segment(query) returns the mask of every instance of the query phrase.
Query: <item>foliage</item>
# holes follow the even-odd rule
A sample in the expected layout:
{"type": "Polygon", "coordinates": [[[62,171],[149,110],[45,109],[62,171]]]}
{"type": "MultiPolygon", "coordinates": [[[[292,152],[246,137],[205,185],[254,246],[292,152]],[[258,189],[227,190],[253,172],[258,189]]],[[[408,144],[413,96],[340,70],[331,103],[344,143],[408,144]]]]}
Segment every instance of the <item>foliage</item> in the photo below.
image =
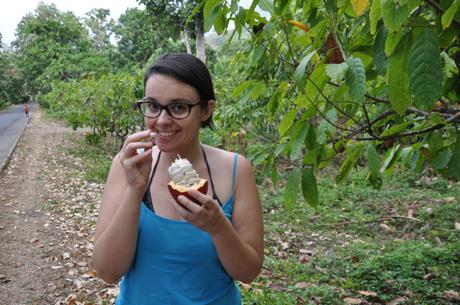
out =
{"type": "Polygon", "coordinates": [[[90,32],[90,36],[92,40],[94,49],[99,52],[106,52],[111,50],[112,46],[110,41],[110,37],[113,31],[114,24],[114,20],[110,18],[110,10],[106,9],[93,9],[88,12],[84,18],[84,24],[89,28],[90,32]]]}
{"type": "Polygon", "coordinates": [[[12,52],[8,51],[0,51],[0,110],[10,104],[15,104],[20,103],[24,101],[24,93],[22,85],[22,73],[16,67],[17,63],[17,59],[16,55],[12,52]]]}
{"type": "Polygon", "coordinates": [[[24,72],[24,79],[26,92],[35,95],[41,92],[45,93],[50,90],[49,83],[56,78],[63,80],[76,77],[80,75],[82,71],[71,69],[79,65],[82,54],[88,52],[90,48],[90,42],[83,26],[78,20],[73,13],[69,12],[64,13],[59,11],[54,4],[50,5],[40,3],[34,13],[27,14],[20,22],[17,27],[16,36],[16,40],[12,43],[15,47],[18,55],[18,67],[24,72]]]}
{"type": "Polygon", "coordinates": [[[178,25],[177,29],[183,36],[183,40],[187,47],[187,52],[192,53],[189,40],[189,33],[192,33],[193,38],[195,38],[196,56],[206,63],[206,51],[204,33],[207,29],[203,19],[203,1],[191,0],[138,0],[138,2],[143,4],[146,6],[146,10],[155,18],[165,18],[169,27],[171,24],[178,25]]]}
{"type": "Polygon", "coordinates": [[[65,120],[69,126],[75,129],[81,127],[90,127],[92,131],[92,136],[88,136],[88,141],[97,142],[102,137],[106,135],[111,135],[122,142],[128,134],[133,133],[135,129],[143,124],[143,118],[135,111],[133,101],[140,99],[142,96],[141,91],[142,82],[139,75],[132,75],[126,72],[105,75],[100,78],[89,78],[78,81],[61,82],[57,81],[52,91],[39,99],[44,103],[47,103],[51,111],[58,117],[65,120]]]}
{"type": "Polygon", "coordinates": [[[234,58],[230,78],[240,81],[232,95],[237,101],[232,111],[243,113],[246,120],[229,120],[232,130],[243,127],[258,131],[258,145],[249,154],[271,168],[276,183],[279,157],[287,158],[294,166],[292,179],[288,179],[286,202],[295,202],[296,189],[303,187],[306,201],[314,203],[309,196],[319,170],[327,167],[338,155],[342,161],[336,181],[344,182],[352,169],[365,159],[369,159],[368,183],[380,189],[383,176],[391,174],[396,164],[401,163],[417,175],[429,166],[448,177],[459,179],[455,171],[458,154],[460,112],[459,101],[460,15],[458,1],[449,0],[441,1],[439,5],[431,1],[414,0],[397,3],[392,0],[298,1],[253,0],[249,8],[242,7],[237,0],[207,0],[204,9],[205,24],[212,24],[217,32],[225,33],[231,20],[235,27],[232,37],[250,34],[249,47],[240,51],[234,58]]]}
{"type": "Polygon", "coordinates": [[[117,50],[120,55],[120,61],[119,66],[130,66],[135,65],[139,67],[143,66],[146,62],[157,49],[164,48],[168,45],[169,38],[173,40],[178,39],[178,27],[169,22],[167,16],[157,16],[153,17],[145,10],[132,8],[125,11],[119,18],[114,28],[114,31],[117,42],[117,50]]]}

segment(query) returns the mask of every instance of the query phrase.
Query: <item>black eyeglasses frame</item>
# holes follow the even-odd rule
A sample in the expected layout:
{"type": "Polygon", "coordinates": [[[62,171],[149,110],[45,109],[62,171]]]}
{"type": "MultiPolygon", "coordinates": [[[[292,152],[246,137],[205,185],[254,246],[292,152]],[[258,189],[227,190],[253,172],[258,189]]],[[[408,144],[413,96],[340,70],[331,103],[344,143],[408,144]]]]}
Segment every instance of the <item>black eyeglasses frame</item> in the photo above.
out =
{"type": "Polygon", "coordinates": [[[207,100],[202,100],[195,103],[186,100],[176,101],[172,103],[168,104],[164,106],[154,100],[148,98],[144,98],[135,103],[135,104],[144,117],[155,119],[158,118],[161,114],[164,109],[168,115],[173,119],[177,120],[181,120],[185,119],[189,117],[193,107],[204,104],[205,103],[209,101],[207,100]],[[174,105],[175,104],[183,104],[187,106],[188,108],[188,112],[186,116],[182,118],[178,118],[174,117],[168,108],[170,105],[174,105]],[[142,111],[142,104],[150,104],[153,103],[157,104],[160,108],[160,112],[155,116],[150,116],[146,114],[142,111]]]}

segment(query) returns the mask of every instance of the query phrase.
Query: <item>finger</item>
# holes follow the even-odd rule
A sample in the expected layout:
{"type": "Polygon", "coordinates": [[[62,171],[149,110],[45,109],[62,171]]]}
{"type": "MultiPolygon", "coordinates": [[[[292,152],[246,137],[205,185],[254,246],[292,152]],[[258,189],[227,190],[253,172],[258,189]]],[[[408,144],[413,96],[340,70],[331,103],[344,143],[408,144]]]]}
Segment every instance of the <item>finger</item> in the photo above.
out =
{"type": "Polygon", "coordinates": [[[200,205],[190,200],[190,199],[183,195],[179,195],[181,196],[178,196],[178,201],[187,209],[191,212],[194,213],[198,213],[202,208],[200,205]]]}
{"type": "Polygon", "coordinates": [[[139,163],[143,163],[147,161],[151,161],[152,159],[151,149],[147,149],[143,154],[138,154],[128,157],[130,158],[122,157],[121,159],[123,163],[124,164],[128,167],[130,168],[135,166],[135,165],[139,163]]]}
{"type": "MultiPolygon", "coordinates": [[[[129,135],[126,139],[123,146],[125,147],[129,144],[135,142],[140,142],[147,139],[147,138],[151,138],[150,137],[151,130],[146,130],[139,132],[129,135]]],[[[151,142],[150,140],[149,142],[151,142]]]]}
{"type": "Polygon", "coordinates": [[[174,206],[179,213],[184,219],[187,218],[190,213],[190,211],[183,206],[182,203],[180,204],[174,200],[173,203],[174,206]]]}
{"type": "Polygon", "coordinates": [[[126,145],[126,146],[123,151],[129,155],[134,155],[139,153],[139,150],[143,149],[145,153],[145,150],[150,148],[154,145],[150,142],[134,142],[126,145]]]}
{"type": "Polygon", "coordinates": [[[193,189],[189,189],[188,192],[188,193],[191,197],[195,199],[203,205],[204,207],[209,208],[214,207],[215,205],[215,203],[213,199],[208,195],[202,193],[198,191],[193,189]]]}

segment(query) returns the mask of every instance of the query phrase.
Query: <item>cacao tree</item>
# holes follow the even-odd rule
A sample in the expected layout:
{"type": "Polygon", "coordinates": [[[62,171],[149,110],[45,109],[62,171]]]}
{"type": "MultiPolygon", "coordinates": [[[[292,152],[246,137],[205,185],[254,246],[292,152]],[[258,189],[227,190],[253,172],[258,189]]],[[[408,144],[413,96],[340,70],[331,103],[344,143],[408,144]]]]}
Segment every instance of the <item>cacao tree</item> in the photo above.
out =
{"type": "Polygon", "coordinates": [[[319,202],[316,179],[317,173],[339,157],[340,163],[336,181],[341,183],[359,163],[367,161],[369,184],[380,189],[384,175],[390,175],[398,163],[418,175],[428,168],[455,180],[460,180],[460,80],[459,76],[460,56],[460,0],[330,0],[326,1],[308,0],[253,0],[249,6],[243,7],[238,0],[205,0],[203,12],[207,29],[212,25],[216,33],[231,35],[232,40],[249,34],[246,47],[236,54],[230,70],[235,72],[230,77],[239,84],[233,89],[233,97],[244,110],[247,120],[240,125],[232,125],[234,129],[246,126],[248,130],[258,130],[259,137],[249,152],[256,164],[263,164],[267,174],[271,171],[274,182],[278,181],[277,164],[281,157],[288,158],[295,165],[288,177],[285,192],[285,205],[292,208],[300,189],[309,205],[316,206],[319,202]]]}

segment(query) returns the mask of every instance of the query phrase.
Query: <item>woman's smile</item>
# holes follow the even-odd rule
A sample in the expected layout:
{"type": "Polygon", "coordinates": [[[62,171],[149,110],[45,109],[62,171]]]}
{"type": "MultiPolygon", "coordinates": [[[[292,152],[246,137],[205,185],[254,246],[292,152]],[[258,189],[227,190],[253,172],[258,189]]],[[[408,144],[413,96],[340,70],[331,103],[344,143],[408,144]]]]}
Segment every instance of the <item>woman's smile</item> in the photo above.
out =
{"type": "Polygon", "coordinates": [[[180,131],[161,131],[157,130],[157,135],[161,135],[160,136],[165,138],[174,136],[174,135],[178,133],[180,131]]]}

